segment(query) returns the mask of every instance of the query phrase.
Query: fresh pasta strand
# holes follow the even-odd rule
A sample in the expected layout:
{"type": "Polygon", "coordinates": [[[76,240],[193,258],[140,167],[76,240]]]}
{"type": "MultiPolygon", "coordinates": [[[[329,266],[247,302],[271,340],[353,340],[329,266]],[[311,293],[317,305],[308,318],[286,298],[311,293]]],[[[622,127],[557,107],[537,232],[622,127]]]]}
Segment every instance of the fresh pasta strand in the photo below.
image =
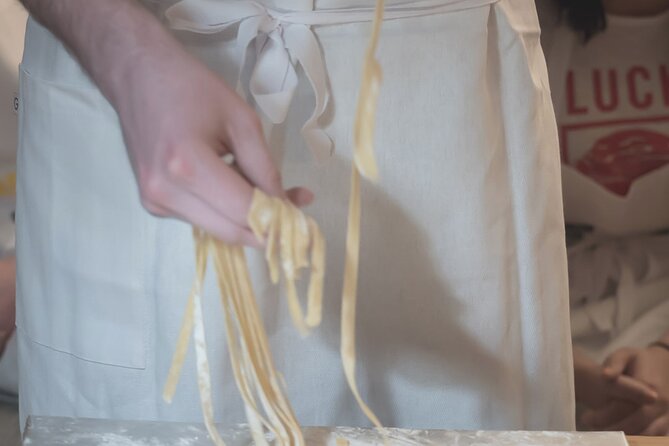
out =
{"type": "Polygon", "coordinates": [[[374,413],[364,401],[359,393],[355,373],[356,356],[355,351],[355,313],[357,298],[357,288],[359,264],[361,200],[360,193],[361,175],[375,182],[379,176],[374,154],[374,131],[377,103],[382,75],[380,64],[375,57],[383,18],[384,0],[376,0],[375,13],[370,40],[366,52],[356,114],[354,132],[354,161],[352,169],[344,274],[341,317],[341,356],[347,382],[362,411],[375,426],[383,431],[382,425],[374,413]]]}
{"type": "Polygon", "coordinates": [[[206,342],[201,304],[201,287],[204,280],[209,246],[206,242],[206,237],[199,229],[194,229],[193,233],[196,244],[196,277],[188,301],[177,345],[163,394],[164,400],[171,403],[183,365],[189,341],[192,333],[195,346],[197,373],[198,371],[198,387],[205,425],[213,442],[218,446],[226,446],[215,427],[211,394],[211,382],[206,347],[206,342]]]}
{"type": "Polygon", "coordinates": [[[202,283],[204,277],[206,261],[206,254],[204,251],[205,246],[200,241],[202,234],[199,230],[193,228],[193,236],[196,243],[196,279],[191,290],[184,315],[182,325],[176,347],[172,362],[163,394],[163,398],[166,402],[171,403],[173,398],[183,365],[194,323],[193,315],[194,311],[194,298],[198,284],[202,283]]]}
{"type": "Polygon", "coordinates": [[[374,134],[377,105],[382,77],[382,69],[375,56],[378,45],[385,4],[385,0],[376,0],[372,31],[363,63],[363,70],[354,124],[354,165],[363,177],[374,181],[378,180],[378,170],[374,153],[374,134]]]}
{"type": "Polygon", "coordinates": [[[200,287],[198,282],[198,290],[194,296],[193,315],[194,324],[193,329],[193,339],[195,347],[197,371],[198,373],[198,387],[200,394],[200,399],[206,427],[213,442],[218,446],[226,446],[215,427],[211,391],[211,384],[210,371],[207,353],[201,297],[200,287]]]}

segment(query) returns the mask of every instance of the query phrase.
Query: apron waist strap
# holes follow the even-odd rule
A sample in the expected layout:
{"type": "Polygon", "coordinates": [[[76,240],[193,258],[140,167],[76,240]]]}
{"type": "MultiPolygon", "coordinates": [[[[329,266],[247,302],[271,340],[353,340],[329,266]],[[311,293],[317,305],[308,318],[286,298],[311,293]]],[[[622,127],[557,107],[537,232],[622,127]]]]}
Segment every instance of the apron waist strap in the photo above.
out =
{"type": "MultiPolygon", "coordinates": [[[[366,22],[371,22],[374,17],[374,6],[348,8],[301,10],[287,10],[267,7],[256,1],[222,0],[182,0],[166,10],[165,14],[169,25],[173,29],[203,34],[212,34],[221,32],[233,26],[238,26],[237,45],[240,62],[240,74],[237,84],[238,93],[244,94],[241,76],[249,46],[255,41],[256,60],[249,82],[248,88],[258,106],[274,125],[284,122],[294,93],[299,82],[295,66],[299,62],[310,83],[316,99],[314,111],[303,127],[301,133],[317,161],[322,161],[332,155],[333,143],[317,121],[325,112],[329,99],[328,82],[323,57],[316,37],[310,27],[366,22]]],[[[418,0],[387,6],[384,11],[384,21],[418,17],[475,8],[495,3],[499,0],[418,0]]]]}

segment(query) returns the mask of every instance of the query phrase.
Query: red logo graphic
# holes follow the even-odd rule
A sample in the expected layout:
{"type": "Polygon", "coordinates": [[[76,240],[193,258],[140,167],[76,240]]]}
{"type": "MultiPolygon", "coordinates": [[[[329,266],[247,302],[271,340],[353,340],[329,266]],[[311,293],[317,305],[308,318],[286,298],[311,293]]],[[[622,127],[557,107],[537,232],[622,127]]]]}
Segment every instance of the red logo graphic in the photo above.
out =
{"type": "Polygon", "coordinates": [[[583,173],[615,194],[622,196],[626,196],[633,182],[638,178],[669,163],[669,136],[660,133],[642,129],[632,129],[617,132],[596,141],[591,150],[577,162],[576,168],[583,173]]]}

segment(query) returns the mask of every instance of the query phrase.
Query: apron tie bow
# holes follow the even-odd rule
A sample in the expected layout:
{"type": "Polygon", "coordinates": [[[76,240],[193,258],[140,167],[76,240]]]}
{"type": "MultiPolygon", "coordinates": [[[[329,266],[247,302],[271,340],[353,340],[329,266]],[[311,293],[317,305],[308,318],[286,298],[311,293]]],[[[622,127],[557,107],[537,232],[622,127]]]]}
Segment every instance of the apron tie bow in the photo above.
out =
{"type": "Polygon", "coordinates": [[[203,34],[217,33],[238,24],[237,45],[241,62],[237,90],[243,94],[244,88],[241,82],[241,71],[245,68],[246,54],[254,41],[256,59],[248,85],[249,91],[258,106],[273,124],[284,123],[298,83],[298,77],[295,67],[299,63],[310,82],[315,98],[314,110],[302,128],[301,134],[317,161],[323,161],[331,156],[333,143],[317,121],[324,114],[329,100],[329,92],[327,86],[327,76],[319,44],[309,25],[282,20],[287,14],[270,9],[254,1],[245,2],[218,0],[183,0],[165,11],[171,28],[203,34]]]}

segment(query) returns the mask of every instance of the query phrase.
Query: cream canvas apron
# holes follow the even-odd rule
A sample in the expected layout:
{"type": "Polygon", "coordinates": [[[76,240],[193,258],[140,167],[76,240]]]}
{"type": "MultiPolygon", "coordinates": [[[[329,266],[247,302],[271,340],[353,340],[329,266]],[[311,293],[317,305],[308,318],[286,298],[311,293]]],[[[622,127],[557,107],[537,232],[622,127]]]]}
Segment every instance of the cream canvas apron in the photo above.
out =
{"type": "MultiPolygon", "coordinates": [[[[379,51],[384,77],[377,126],[377,151],[381,182],[364,185],[358,317],[358,377],[361,393],[385,425],[428,428],[489,429],[573,429],[573,398],[565,255],[557,139],[535,9],[531,0],[390,2],[379,51]]],[[[160,398],[194,270],[193,244],[188,224],[154,218],[142,209],[115,112],[57,40],[31,20],[21,75],[19,221],[19,332],[22,414],[201,421],[192,351],[171,407],[160,398]]],[[[287,185],[306,185],[318,196],[308,211],[320,223],[328,242],[323,325],[304,340],[292,326],[281,291],[270,285],[262,258],[251,252],[250,268],[278,369],[283,373],[298,418],[303,425],[368,425],[346,385],[339,358],[339,305],[351,156],[352,120],[373,1],[266,2],[188,1],[178,4],[169,17],[181,42],[233,85],[238,83],[268,122],[267,135],[287,185]],[[330,8],[350,8],[344,15],[330,8]],[[276,84],[274,73],[286,80],[276,84]]],[[[245,421],[224,344],[220,303],[211,273],[203,294],[217,417],[226,425],[245,421]]]]}

